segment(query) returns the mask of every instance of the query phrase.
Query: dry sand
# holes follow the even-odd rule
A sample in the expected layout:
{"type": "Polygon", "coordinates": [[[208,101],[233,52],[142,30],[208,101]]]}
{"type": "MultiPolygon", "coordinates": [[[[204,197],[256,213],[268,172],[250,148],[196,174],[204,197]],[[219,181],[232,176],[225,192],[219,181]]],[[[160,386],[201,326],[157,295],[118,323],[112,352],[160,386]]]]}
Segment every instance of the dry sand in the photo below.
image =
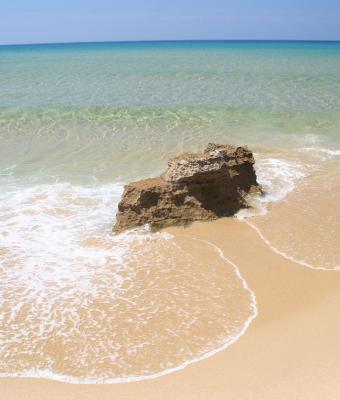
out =
{"type": "Polygon", "coordinates": [[[272,251],[251,227],[234,219],[224,219],[210,223],[196,223],[189,228],[172,228],[167,230],[177,236],[192,237],[208,240],[221,248],[227,257],[238,266],[249,286],[256,294],[259,314],[244,335],[232,346],[210,358],[193,364],[180,371],[152,380],[133,383],[110,385],[74,385],[39,379],[4,378],[0,380],[0,399],[9,400],[62,400],[151,399],[213,400],[217,399],[258,400],[298,399],[309,400],[331,400],[340,398],[340,324],[338,316],[340,305],[340,271],[329,271],[311,270],[286,259],[272,251]]]}

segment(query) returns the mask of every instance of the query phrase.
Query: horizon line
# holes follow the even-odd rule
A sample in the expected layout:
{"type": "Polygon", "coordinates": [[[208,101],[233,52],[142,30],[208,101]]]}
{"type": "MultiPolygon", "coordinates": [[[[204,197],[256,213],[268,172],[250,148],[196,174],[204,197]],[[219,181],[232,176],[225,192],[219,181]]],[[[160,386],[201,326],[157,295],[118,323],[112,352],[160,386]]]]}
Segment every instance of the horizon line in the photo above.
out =
{"type": "Polygon", "coordinates": [[[140,40],[114,40],[92,41],[83,41],[49,42],[16,43],[7,43],[1,44],[0,42],[0,47],[11,46],[30,46],[53,45],[62,45],[95,44],[112,44],[147,43],[160,43],[183,42],[289,42],[322,43],[339,43],[340,39],[152,39],[140,40]]]}

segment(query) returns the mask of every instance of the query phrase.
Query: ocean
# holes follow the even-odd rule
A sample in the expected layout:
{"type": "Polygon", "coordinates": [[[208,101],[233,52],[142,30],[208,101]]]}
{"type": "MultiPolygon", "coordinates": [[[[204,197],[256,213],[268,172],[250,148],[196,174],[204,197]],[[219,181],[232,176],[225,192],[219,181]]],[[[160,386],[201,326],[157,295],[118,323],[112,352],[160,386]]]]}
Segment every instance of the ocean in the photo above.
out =
{"type": "Polygon", "coordinates": [[[167,232],[151,233],[145,228],[115,236],[111,232],[123,185],[129,181],[158,175],[165,169],[169,158],[183,152],[200,151],[210,142],[246,145],[254,151],[258,178],[265,195],[252,199],[253,208],[239,212],[236,218],[253,227],[273,251],[300,264],[301,268],[340,270],[340,42],[238,41],[154,42],[98,43],[0,46],[0,376],[38,376],[78,383],[113,383],[152,378],[183,367],[227,347],[242,335],[257,313],[255,296],[232,261],[209,244],[190,240],[183,244],[167,232]]]}

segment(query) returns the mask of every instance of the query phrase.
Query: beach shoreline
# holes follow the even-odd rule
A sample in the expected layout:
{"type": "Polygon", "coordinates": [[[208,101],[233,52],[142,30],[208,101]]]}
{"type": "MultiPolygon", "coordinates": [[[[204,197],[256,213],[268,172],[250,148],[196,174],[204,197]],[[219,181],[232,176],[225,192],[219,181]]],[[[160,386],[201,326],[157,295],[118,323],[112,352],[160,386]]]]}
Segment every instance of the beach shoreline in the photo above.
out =
{"type": "Polygon", "coordinates": [[[223,219],[207,223],[195,223],[187,228],[170,228],[166,230],[178,240],[192,238],[207,241],[220,249],[228,259],[237,265],[241,274],[257,298],[258,315],[240,339],[227,349],[205,360],[192,364],[184,369],[159,378],[140,382],[108,385],[75,385],[42,379],[20,378],[1,378],[0,387],[6,400],[103,399],[171,399],[176,398],[185,400],[198,399],[307,399],[337,398],[340,388],[337,378],[340,372],[338,339],[340,332],[340,324],[335,317],[340,303],[340,276],[337,271],[326,271],[312,270],[285,258],[274,252],[249,225],[236,219],[223,219]]]}

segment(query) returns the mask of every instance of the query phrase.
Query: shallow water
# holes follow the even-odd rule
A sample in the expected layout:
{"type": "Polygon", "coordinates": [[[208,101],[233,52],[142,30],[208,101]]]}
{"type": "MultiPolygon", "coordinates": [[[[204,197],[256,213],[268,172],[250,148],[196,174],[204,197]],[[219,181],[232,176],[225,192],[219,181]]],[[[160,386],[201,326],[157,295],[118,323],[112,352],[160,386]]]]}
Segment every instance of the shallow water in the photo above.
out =
{"type": "Polygon", "coordinates": [[[75,382],[112,382],[141,379],[178,368],[227,346],[242,334],[256,313],[255,299],[235,267],[208,245],[192,241],[180,242],[166,234],[153,235],[143,229],[120,236],[111,236],[111,230],[123,184],[131,180],[159,174],[166,166],[167,159],[180,152],[201,150],[207,142],[246,144],[255,152],[257,173],[265,192],[265,196],[251,199],[255,208],[238,213],[238,217],[253,226],[274,250],[301,263],[301,267],[333,269],[340,265],[339,253],[340,67],[340,43],[187,42],[173,43],[148,43],[20,46],[0,46],[0,271],[1,278],[0,307],[0,374],[8,375],[43,376],[75,382]]]}

